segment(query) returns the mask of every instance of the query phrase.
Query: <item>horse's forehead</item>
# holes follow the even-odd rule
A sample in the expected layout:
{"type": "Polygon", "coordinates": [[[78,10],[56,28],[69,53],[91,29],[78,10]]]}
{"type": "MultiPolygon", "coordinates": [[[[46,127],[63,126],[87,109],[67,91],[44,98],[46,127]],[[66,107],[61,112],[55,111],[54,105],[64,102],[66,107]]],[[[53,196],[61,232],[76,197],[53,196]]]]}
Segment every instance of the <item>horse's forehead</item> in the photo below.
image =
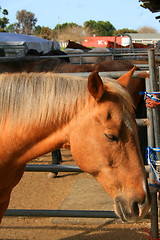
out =
{"type": "Polygon", "coordinates": [[[134,117],[132,113],[128,110],[127,106],[126,106],[120,102],[115,102],[105,101],[103,106],[101,110],[102,110],[103,114],[105,114],[106,119],[106,121],[108,117],[114,124],[115,122],[115,126],[119,127],[121,126],[126,127],[132,132],[134,132],[134,117]]]}

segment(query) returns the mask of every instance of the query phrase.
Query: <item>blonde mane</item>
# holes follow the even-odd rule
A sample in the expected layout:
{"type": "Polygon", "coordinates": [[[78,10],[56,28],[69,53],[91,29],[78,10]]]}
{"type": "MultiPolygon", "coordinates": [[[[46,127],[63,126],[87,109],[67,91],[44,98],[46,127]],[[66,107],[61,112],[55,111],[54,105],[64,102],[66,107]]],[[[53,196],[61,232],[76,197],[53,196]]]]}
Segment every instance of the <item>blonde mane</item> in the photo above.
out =
{"type": "Polygon", "coordinates": [[[61,119],[61,115],[65,116],[66,109],[70,108],[70,113],[72,114],[74,110],[75,105],[78,99],[82,101],[87,82],[84,79],[75,77],[57,74],[47,73],[19,73],[7,74],[0,74],[0,109],[1,115],[0,119],[1,123],[5,121],[9,114],[10,121],[11,121],[15,124],[20,122],[26,125],[32,123],[41,123],[43,124],[52,119],[61,119]]]}
{"type": "MultiPolygon", "coordinates": [[[[44,124],[55,120],[57,125],[62,123],[60,121],[66,117],[65,122],[72,118],[76,111],[78,111],[77,107],[81,108],[88,101],[89,97],[88,91],[86,91],[87,87],[87,82],[84,78],[61,74],[45,73],[6,73],[0,75],[0,113],[1,111],[0,124],[5,123],[5,122],[9,115],[10,120],[14,125],[20,123],[25,125],[32,124],[44,124]]],[[[125,90],[114,80],[107,79],[107,85],[114,90],[113,91],[119,95],[124,105],[131,111],[132,107],[131,99],[125,90]]]]}

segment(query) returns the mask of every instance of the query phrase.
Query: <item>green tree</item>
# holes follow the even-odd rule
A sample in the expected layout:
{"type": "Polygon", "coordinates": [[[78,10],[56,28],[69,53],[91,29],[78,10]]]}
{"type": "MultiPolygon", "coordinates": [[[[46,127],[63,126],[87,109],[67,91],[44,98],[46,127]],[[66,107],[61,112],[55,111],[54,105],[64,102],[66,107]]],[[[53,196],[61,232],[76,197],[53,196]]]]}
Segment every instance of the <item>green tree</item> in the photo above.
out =
{"type": "Polygon", "coordinates": [[[3,11],[1,7],[0,6],[0,10],[3,15],[4,16],[0,18],[0,31],[5,31],[5,29],[8,23],[9,23],[9,19],[6,17],[8,14],[8,13],[7,9],[3,9],[3,11]]]}
{"type": "Polygon", "coordinates": [[[97,22],[94,20],[90,20],[85,22],[84,21],[84,26],[85,30],[87,27],[90,31],[90,33],[91,31],[93,36],[95,34],[96,36],[96,26],[97,22]]]}
{"type": "Polygon", "coordinates": [[[8,10],[4,9],[3,9],[2,13],[4,16],[4,18],[7,14],[8,16],[8,10]]]}
{"type": "Polygon", "coordinates": [[[38,26],[35,26],[34,34],[37,36],[39,36],[41,32],[42,28],[39,24],[38,26]]]}
{"type": "Polygon", "coordinates": [[[90,21],[86,21],[84,24],[84,28],[88,27],[92,33],[93,34],[97,36],[111,36],[113,35],[115,30],[116,30],[114,26],[108,21],[104,22],[105,21],[97,21],[97,22],[93,20],[89,20],[90,21]]]}
{"type": "Polygon", "coordinates": [[[37,18],[35,18],[35,14],[31,12],[25,11],[27,10],[20,10],[22,11],[17,11],[16,18],[18,22],[17,25],[17,29],[19,33],[31,35],[34,32],[36,23],[37,22],[37,18]]]}
{"type": "Polygon", "coordinates": [[[57,24],[54,29],[55,30],[57,34],[56,38],[57,38],[61,35],[64,30],[65,32],[67,28],[72,28],[80,26],[79,25],[75,23],[71,22],[73,23],[69,23],[57,24]]]}
{"type": "Polygon", "coordinates": [[[104,22],[105,21],[98,21],[96,25],[96,34],[99,36],[111,36],[113,35],[115,30],[116,30],[114,26],[108,21],[104,22]]]}
{"type": "Polygon", "coordinates": [[[76,26],[74,27],[79,26],[78,24],[71,22],[73,23],[69,23],[57,24],[54,29],[55,30],[59,30],[60,31],[65,29],[69,27],[73,27],[76,26]]]}
{"type": "Polygon", "coordinates": [[[18,24],[14,23],[9,25],[6,27],[6,32],[17,33],[17,25],[18,24]]]}
{"type": "Polygon", "coordinates": [[[41,28],[40,37],[41,37],[45,39],[51,40],[55,40],[56,35],[56,31],[51,29],[48,27],[43,27],[41,28]]]}

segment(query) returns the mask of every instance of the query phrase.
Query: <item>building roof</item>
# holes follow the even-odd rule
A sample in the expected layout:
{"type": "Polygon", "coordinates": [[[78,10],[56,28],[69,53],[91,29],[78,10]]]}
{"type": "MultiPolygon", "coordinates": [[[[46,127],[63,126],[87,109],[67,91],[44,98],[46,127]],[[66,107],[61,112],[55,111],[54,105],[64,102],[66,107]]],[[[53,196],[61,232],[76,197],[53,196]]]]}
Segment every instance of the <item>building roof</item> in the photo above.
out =
{"type": "Polygon", "coordinates": [[[160,0],[139,0],[142,2],[141,5],[142,7],[147,8],[153,13],[158,12],[160,12],[160,0]]]}
{"type": "Polygon", "coordinates": [[[131,37],[133,39],[137,39],[150,40],[148,39],[152,40],[150,39],[155,40],[160,40],[160,34],[156,33],[128,33],[131,37]]]}

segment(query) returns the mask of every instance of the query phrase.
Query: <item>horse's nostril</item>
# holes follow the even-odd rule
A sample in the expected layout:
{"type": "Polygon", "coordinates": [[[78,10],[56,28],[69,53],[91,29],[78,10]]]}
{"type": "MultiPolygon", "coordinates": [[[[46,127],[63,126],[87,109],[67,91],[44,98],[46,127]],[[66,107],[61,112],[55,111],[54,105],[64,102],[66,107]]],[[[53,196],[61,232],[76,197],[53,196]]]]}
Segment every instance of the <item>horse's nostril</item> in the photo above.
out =
{"type": "Polygon", "coordinates": [[[140,216],[139,215],[139,207],[138,202],[134,202],[132,207],[134,215],[140,216]]]}

